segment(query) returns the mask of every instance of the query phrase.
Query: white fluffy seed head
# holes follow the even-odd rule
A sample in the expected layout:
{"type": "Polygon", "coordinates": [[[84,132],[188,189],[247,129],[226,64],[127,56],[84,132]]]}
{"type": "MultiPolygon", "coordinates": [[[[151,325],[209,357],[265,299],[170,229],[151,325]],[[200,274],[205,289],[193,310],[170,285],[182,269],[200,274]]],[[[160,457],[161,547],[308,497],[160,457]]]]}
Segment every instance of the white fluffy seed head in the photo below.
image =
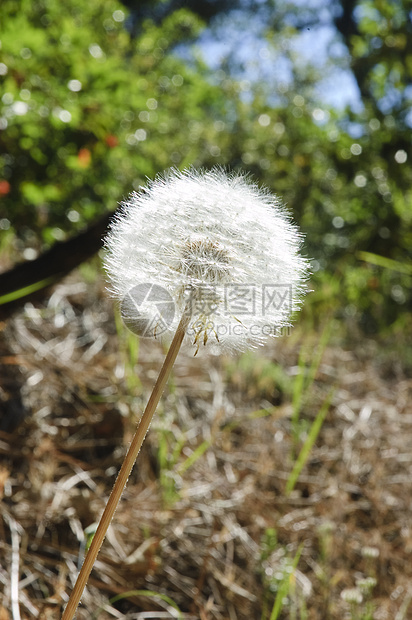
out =
{"type": "Polygon", "coordinates": [[[115,216],[105,242],[106,252],[104,264],[110,280],[112,293],[121,303],[122,316],[127,326],[140,335],[156,337],[173,333],[185,308],[189,307],[192,315],[186,337],[198,348],[204,344],[216,350],[239,351],[262,344],[271,336],[280,335],[282,328],[289,326],[291,314],[299,308],[308,272],[308,261],[300,255],[301,237],[278,198],[259,188],[243,175],[228,174],[220,168],[207,171],[170,171],[124,201],[115,216]]]}

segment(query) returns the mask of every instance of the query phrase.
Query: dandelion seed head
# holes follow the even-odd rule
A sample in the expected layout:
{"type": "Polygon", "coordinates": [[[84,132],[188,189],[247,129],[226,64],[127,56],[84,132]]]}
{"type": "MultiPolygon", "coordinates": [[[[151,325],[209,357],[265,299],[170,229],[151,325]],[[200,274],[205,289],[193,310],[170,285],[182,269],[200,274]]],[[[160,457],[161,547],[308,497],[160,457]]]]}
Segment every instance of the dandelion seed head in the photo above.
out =
{"type": "Polygon", "coordinates": [[[200,343],[218,351],[240,351],[263,344],[269,336],[279,335],[279,330],[290,325],[291,314],[300,307],[308,272],[308,262],[300,253],[302,237],[278,198],[261,189],[241,174],[229,174],[217,167],[209,171],[188,170],[181,172],[173,169],[131,194],[116,214],[106,239],[104,264],[109,277],[111,293],[122,303],[122,314],[127,326],[141,335],[160,336],[174,333],[181,314],[190,302],[191,318],[186,338],[198,347],[200,343]],[[129,302],[134,287],[148,283],[161,287],[173,302],[175,309],[173,319],[164,298],[157,305],[161,327],[156,330],[156,317],[149,316],[150,304],[129,302]],[[142,334],[142,317],[153,325],[147,334],[142,334]],[[273,304],[268,303],[270,286],[273,304]]]}
{"type": "Polygon", "coordinates": [[[206,283],[211,284],[221,284],[230,272],[230,259],[224,247],[220,246],[218,242],[208,237],[195,236],[191,239],[186,241],[182,248],[178,269],[184,274],[187,280],[191,282],[192,286],[195,281],[201,285],[206,283]]]}

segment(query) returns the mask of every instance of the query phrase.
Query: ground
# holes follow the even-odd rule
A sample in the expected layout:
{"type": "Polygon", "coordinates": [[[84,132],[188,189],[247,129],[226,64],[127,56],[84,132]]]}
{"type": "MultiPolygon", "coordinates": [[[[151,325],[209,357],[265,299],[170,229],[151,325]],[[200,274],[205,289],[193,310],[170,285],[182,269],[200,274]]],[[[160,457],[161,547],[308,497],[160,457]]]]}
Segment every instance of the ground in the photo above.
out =
{"type": "MultiPolygon", "coordinates": [[[[232,359],[212,356],[189,347],[180,352],[174,371],[94,569],[77,615],[78,620],[120,618],[176,618],[210,620],[298,619],[321,620],[345,618],[403,620],[412,614],[412,539],[411,520],[412,486],[412,378],[395,355],[359,333],[345,341],[335,335],[333,322],[324,329],[310,329],[298,320],[290,336],[278,339],[261,351],[232,359]],[[311,436],[315,441],[294,485],[292,471],[298,455],[311,436]],[[310,434],[321,414],[326,416],[317,438],[310,434]]],[[[1,495],[0,576],[0,618],[60,618],[85,550],[86,534],[99,519],[132,435],[164,357],[164,344],[134,338],[117,320],[101,279],[88,279],[76,272],[60,283],[43,303],[28,304],[0,326],[0,491],[1,495]]]]}

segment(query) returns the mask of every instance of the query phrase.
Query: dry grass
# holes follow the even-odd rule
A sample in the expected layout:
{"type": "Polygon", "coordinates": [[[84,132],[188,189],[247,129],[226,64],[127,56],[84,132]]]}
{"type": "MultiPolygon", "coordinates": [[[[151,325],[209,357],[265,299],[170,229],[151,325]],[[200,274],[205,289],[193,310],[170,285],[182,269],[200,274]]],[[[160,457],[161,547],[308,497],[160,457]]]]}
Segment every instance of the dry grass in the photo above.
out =
{"type": "MultiPolygon", "coordinates": [[[[298,570],[289,583],[289,598],[279,618],[318,620],[348,618],[401,620],[411,614],[412,542],[411,517],[412,477],[412,379],[405,376],[400,364],[379,361],[375,343],[365,340],[351,351],[331,343],[326,349],[312,387],[304,397],[300,424],[310,426],[332,386],[336,387],[328,416],[294,491],[287,497],[284,490],[292,468],[293,431],[291,399],[301,344],[312,351],[320,336],[302,336],[298,327],[291,337],[279,340],[264,352],[265,360],[244,357],[241,363],[182,351],[175,366],[174,379],[162,401],[84,595],[78,619],[147,618],[180,617],[167,597],[180,609],[184,620],[247,620],[269,618],[279,582],[302,544],[298,570]],[[376,578],[376,585],[363,604],[351,606],[340,594],[366,576],[376,578]],[[129,593],[116,602],[108,602],[121,593],[129,593]],[[278,377],[272,359],[281,370],[278,377]]],[[[163,356],[161,345],[142,341],[137,363],[131,372],[127,334],[116,334],[111,301],[105,298],[101,282],[86,285],[74,274],[56,288],[46,307],[27,307],[2,328],[0,344],[0,492],[2,496],[0,528],[1,585],[0,618],[59,618],[83,554],[85,529],[98,520],[163,356]]]]}

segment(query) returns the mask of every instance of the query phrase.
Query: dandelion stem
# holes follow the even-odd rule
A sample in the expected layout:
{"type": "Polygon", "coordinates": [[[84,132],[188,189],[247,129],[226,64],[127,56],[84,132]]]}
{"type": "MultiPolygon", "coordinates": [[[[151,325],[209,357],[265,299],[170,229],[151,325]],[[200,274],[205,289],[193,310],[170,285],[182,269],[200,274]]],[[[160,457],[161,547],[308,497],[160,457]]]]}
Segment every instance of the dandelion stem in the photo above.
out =
{"type": "Polygon", "coordinates": [[[135,462],[148,430],[154,413],[165,388],[166,384],[180,348],[190,319],[190,314],[187,308],[184,312],[152,392],[145,410],[142,416],[122,465],[102,516],[69,599],[68,603],[63,613],[62,620],[72,620],[101,546],[135,462]]]}

